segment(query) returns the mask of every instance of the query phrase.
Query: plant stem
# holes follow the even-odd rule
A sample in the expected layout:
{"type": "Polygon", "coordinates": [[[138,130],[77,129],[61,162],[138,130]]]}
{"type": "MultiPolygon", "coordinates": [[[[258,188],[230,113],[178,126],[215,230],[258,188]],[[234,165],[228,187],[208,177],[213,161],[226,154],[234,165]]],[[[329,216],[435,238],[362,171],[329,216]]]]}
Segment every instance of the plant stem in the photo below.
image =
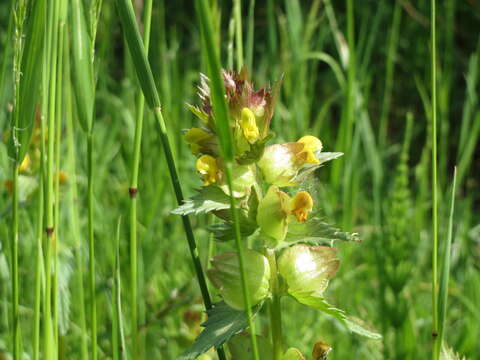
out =
{"type": "Polygon", "coordinates": [[[227,184],[229,189],[230,195],[229,197],[230,201],[230,209],[232,214],[235,233],[235,242],[238,255],[240,273],[241,277],[243,297],[245,309],[248,320],[248,324],[250,329],[250,333],[253,353],[253,357],[255,360],[259,360],[259,356],[255,328],[255,323],[253,320],[249,290],[247,282],[247,275],[245,267],[245,262],[243,250],[245,245],[242,242],[240,227],[240,221],[235,199],[233,195],[233,181],[232,172],[233,162],[227,162],[225,167],[226,171],[227,184]]]}
{"type": "Polygon", "coordinates": [[[95,246],[93,222],[94,213],[93,200],[94,193],[93,184],[94,172],[93,143],[93,130],[86,136],[88,137],[87,141],[88,171],[88,186],[87,195],[88,217],[88,228],[89,250],[89,285],[91,305],[91,336],[92,356],[92,360],[97,360],[97,328],[96,305],[96,293],[95,270],[95,251],[94,246],[95,246]]]}
{"type": "MultiPolygon", "coordinates": [[[[133,350],[133,354],[139,354],[139,344],[138,319],[137,291],[138,287],[137,278],[137,272],[138,268],[137,261],[137,206],[138,184],[138,177],[141,152],[141,145],[144,111],[145,98],[140,90],[137,98],[136,109],[136,123],[134,139],[134,148],[133,161],[131,166],[132,172],[129,192],[131,201],[130,204],[130,251],[131,293],[131,314],[133,342],[134,343],[133,350]]],[[[143,21],[144,27],[143,41],[146,53],[148,55],[150,36],[152,7],[152,0],[147,0],[145,4],[143,21]]]]}
{"type": "Polygon", "coordinates": [[[283,353],[282,319],[280,297],[279,290],[277,266],[277,262],[275,252],[273,249],[266,249],[266,255],[269,262],[271,274],[271,280],[270,280],[272,292],[272,298],[270,301],[270,307],[269,311],[270,321],[271,335],[273,347],[273,360],[281,360],[283,353]]]}
{"type": "Polygon", "coordinates": [[[73,116],[67,114],[73,114],[72,93],[72,88],[70,80],[71,73],[69,53],[69,41],[68,36],[66,38],[67,42],[64,55],[65,63],[65,76],[67,80],[65,84],[65,88],[64,92],[65,96],[66,130],[67,152],[68,172],[71,186],[68,198],[68,203],[71,225],[71,231],[74,242],[74,248],[76,283],[76,289],[78,292],[75,296],[78,302],[79,316],[79,325],[81,332],[81,342],[80,346],[81,350],[81,360],[88,360],[88,340],[86,323],[85,304],[83,277],[84,272],[82,244],[80,236],[80,232],[78,209],[76,203],[78,196],[76,169],[76,158],[74,134],[73,116]]]}
{"type": "Polygon", "coordinates": [[[438,341],[438,281],[437,259],[438,255],[438,211],[437,188],[437,107],[436,74],[436,0],[431,0],[431,76],[432,98],[431,107],[432,105],[432,127],[431,131],[432,151],[432,212],[432,235],[433,239],[432,262],[432,315],[433,319],[432,326],[433,350],[433,360],[439,359],[439,353],[437,350],[436,342],[438,341]]]}
{"type": "Polygon", "coordinates": [[[237,64],[237,70],[240,71],[243,66],[243,47],[242,24],[241,0],[234,0],[234,13],[236,32],[236,42],[237,64]]]}
{"type": "Polygon", "coordinates": [[[18,194],[18,179],[19,167],[17,162],[13,162],[13,176],[12,221],[12,293],[13,315],[13,359],[16,360],[20,359],[20,334],[19,311],[19,301],[18,256],[18,201],[19,203],[18,194]]]}

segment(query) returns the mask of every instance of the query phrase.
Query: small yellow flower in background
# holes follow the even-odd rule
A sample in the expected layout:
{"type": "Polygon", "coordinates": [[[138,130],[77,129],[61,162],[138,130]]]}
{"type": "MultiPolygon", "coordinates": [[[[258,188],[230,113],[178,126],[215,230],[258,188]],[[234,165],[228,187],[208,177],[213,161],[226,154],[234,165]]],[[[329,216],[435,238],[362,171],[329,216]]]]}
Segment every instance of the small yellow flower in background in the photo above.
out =
{"type": "Polygon", "coordinates": [[[213,157],[209,155],[203,155],[197,159],[196,164],[196,168],[198,172],[202,175],[204,183],[202,185],[207,186],[217,182],[217,178],[218,170],[217,160],[213,157]]]}
{"type": "Polygon", "coordinates": [[[59,171],[58,174],[58,179],[59,183],[63,183],[68,179],[68,175],[67,173],[63,171],[59,171]]]}
{"type": "Polygon", "coordinates": [[[312,211],[313,207],[313,200],[309,193],[305,191],[300,191],[302,192],[297,193],[295,197],[292,199],[292,203],[291,207],[292,207],[291,213],[296,217],[297,221],[301,222],[305,222],[307,220],[308,214],[312,211]]]}
{"type": "Polygon", "coordinates": [[[308,135],[301,138],[296,142],[298,142],[304,144],[304,148],[301,154],[306,157],[305,158],[305,162],[308,163],[315,164],[319,164],[319,160],[315,157],[315,152],[323,150],[322,149],[322,142],[317,138],[313,136],[308,135]]]}
{"type": "Polygon", "coordinates": [[[260,135],[259,130],[256,123],[256,119],[254,113],[250,109],[246,107],[242,109],[241,116],[240,126],[246,139],[251,144],[258,140],[260,135]]]}
{"type": "Polygon", "coordinates": [[[198,128],[190,128],[185,134],[185,138],[190,147],[193,154],[196,155],[202,152],[202,149],[205,142],[211,140],[213,137],[213,135],[202,129],[198,128]]]}
{"type": "Polygon", "coordinates": [[[27,154],[26,154],[22,162],[19,167],[19,172],[27,172],[30,170],[31,160],[29,155],[27,154]]]}

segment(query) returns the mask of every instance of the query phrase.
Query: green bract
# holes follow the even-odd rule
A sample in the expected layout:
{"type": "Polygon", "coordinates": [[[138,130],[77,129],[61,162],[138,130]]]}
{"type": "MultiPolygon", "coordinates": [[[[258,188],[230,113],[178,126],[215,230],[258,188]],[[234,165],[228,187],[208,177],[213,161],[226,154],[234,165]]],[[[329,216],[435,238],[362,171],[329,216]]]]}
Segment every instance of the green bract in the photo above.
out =
{"type": "Polygon", "coordinates": [[[294,296],[298,293],[310,292],[314,296],[321,296],[328,285],[329,279],[334,276],[339,266],[339,260],[336,256],[336,249],[323,246],[309,246],[300,244],[289,248],[280,256],[278,263],[279,272],[287,282],[289,293],[294,296]]]}
{"type": "MultiPolygon", "coordinates": [[[[221,295],[226,303],[233,308],[241,310],[244,309],[244,304],[242,292],[242,286],[237,253],[229,252],[215,256],[211,261],[212,268],[208,270],[208,275],[215,287],[219,290],[221,295]]],[[[247,284],[251,299],[252,306],[257,304],[268,296],[270,288],[270,267],[267,258],[258,252],[251,250],[246,250],[244,255],[245,263],[245,267],[247,270],[247,284]]]]}

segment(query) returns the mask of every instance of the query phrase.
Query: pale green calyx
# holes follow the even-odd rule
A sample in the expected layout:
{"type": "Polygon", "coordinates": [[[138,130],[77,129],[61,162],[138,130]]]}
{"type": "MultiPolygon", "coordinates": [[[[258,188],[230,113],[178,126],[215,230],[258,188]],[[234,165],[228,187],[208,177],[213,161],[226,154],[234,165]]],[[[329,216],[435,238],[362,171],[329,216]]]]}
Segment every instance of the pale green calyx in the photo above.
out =
{"type": "MultiPolygon", "coordinates": [[[[231,307],[235,309],[241,310],[245,309],[242,287],[241,277],[237,253],[229,252],[215,256],[211,261],[212,268],[208,270],[208,275],[213,284],[219,291],[225,302],[231,307]]],[[[270,289],[270,277],[271,275],[269,262],[266,257],[256,251],[247,249],[244,254],[246,274],[247,276],[247,285],[249,292],[251,305],[253,306],[257,304],[268,296],[270,289]]]]}
{"type": "Polygon", "coordinates": [[[285,280],[288,286],[288,292],[292,295],[303,293],[309,293],[311,295],[320,297],[328,286],[328,282],[335,274],[339,266],[339,260],[336,256],[336,249],[324,246],[309,246],[301,244],[288,248],[280,257],[278,263],[278,268],[280,273],[285,280]]]}
{"type": "MultiPolygon", "coordinates": [[[[256,180],[255,174],[251,166],[243,165],[234,165],[232,169],[232,188],[234,197],[241,197],[245,195],[251,188],[254,184],[256,180]]],[[[228,186],[223,178],[220,184],[221,189],[228,195],[229,194],[229,190],[228,186]]]]}
{"type": "Polygon", "coordinates": [[[306,359],[300,351],[296,348],[289,348],[284,354],[282,357],[282,360],[306,360],[306,359]]]}
{"type": "Polygon", "coordinates": [[[300,165],[297,160],[297,155],[303,150],[304,145],[300,143],[295,143],[282,144],[277,144],[266,147],[263,155],[259,162],[257,163],[263,175],[264,179],[267,183],[281,187],[294,185],[293,181],[298,172],[300,165]]]}
{"type": "Polygon", "coordinates": [[[259,203],[257,214],[257,222],[263,233],[278,242],[284,241],[288,228],[289,219],[291,212],[291,202],[290,197],[276,186],[272,185],[263,199],[259,203]]]}

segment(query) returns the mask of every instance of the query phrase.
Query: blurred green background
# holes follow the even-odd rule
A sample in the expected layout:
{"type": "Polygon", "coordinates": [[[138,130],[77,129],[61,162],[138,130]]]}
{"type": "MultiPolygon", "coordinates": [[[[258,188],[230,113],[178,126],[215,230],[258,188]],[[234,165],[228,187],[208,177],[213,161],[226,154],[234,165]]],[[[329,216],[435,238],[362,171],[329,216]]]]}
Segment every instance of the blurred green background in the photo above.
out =
{"type": "MultiPolygon", "coordinates": [[[[258,89],[284,77],[272,125],[277,136],[275,142],[294,141],[306,133],[321,138],[326,151],[345,151],[344,158],[322,167],[307,187],[316,196],[317,211],[347,230],[359,232],[362,243],[338,243],[341,267],[326,293],[326,298],[384,335],[383,341],[366,340],[352,335],[322,314],[287,299],[283,300],[285,342],[309,355],[315,342],[323,339],[334,347],[329,359],[428,359],[431,346],[431,160],[430,9],[428,0],[352,1],[353,8],[346,9],[346,1],[244,0],[242,12],[245,63],[258,89]]],[[[480,1],[445,0],[437,3],[439,220],[440,245],[446,241],[453,168],[458,167],[454,233],[446,333],[446,341],[456,351],[472,359],[480,359],[480,145],[479,66],[480,46],[480,1]]],[[[140,88],[122,35],[114,2],[103,1],[96,44],[97,89],[95,122],[95,225],[100,359],[111,357],[112,286],[117,220],[122,217],[120,253],[123,291],[129,290],[128,193],[135,121],[135,98],[140,88]]],[[[140,290],[139,295],[142,347],[138,359],[172,359],[188,346],[198,332],[202,306],[179,216],[169,214],[176,204],[152,115],[146,110],[139,183],[140,290]]],[[[182,137],[182,130],[198,124],[184,104],[199,104],[196,94],[200,73],[206,68],[200,53],[201,39],[192,1],[154,1],[150,56],[184,189],[188,195],[202,184],[194,170],[194,159],[182,137]]],[[[8,352],[10,316],[9,228],[11,203],[8,182],[11,172],[5,143],[10,131],[11,102],[13,97],[11,20],[13,0],[0,2],[0,129],[3,141],[0,146],[0,355],[8,352]]],[[[79,305],[73,228],[69,202],[72,195],[72,162],[65,156],[71,149],[65,140],[61,146],[61,168],[66,178],[61,184],[59,240],[59,280],[61,359],[79,359],[79,305]]],[[[35,246],[38,192],[38,142],[33,141],[29,154],[33,162],[21,176],[20,251],[22,342],[25,353],[31,352],[35,246]]],[[[63,127],[62,135],[74,134],[79,221],[86,270],[86,145],[75,114],[66,114],[74,119],[74,128],[63,127]]],[[[231,1],[211,1],[216,14],[218,39],[224,68],[235,68],[231,1]]],[[[212,219],[196,217],[192,219],[203,263],[214,250],[233,249],[233,244],[213,244],[206,227],[212,219]]],[[[129,296],[122,296],[127,345],[129,345],[129,296]]],[[[266,316],[257,317],[258,330],[268,326],[266,316]]],[[[143,0],[133,1],[140,18],[143,0]]]]}

